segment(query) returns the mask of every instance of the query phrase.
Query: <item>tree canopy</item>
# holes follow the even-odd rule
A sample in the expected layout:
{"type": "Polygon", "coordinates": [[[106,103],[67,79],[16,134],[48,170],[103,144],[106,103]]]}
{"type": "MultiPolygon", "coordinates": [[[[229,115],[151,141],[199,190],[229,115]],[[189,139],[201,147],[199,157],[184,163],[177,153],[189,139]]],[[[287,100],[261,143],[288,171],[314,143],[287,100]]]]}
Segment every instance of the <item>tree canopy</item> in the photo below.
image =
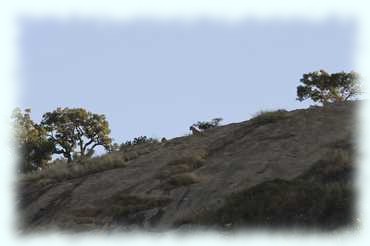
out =
{"type": "Polygon", "coordinates": [[[45,113],[42,118],[41,125],[46,129],[48,138],[54,145],[53,153],[58,154],[62,154],[70,163],[73,159],[73,156],[78,157],[83,157],[92,155],[95,147],[100,146],[104,147],[106,150],[110,150],[111,146],[112,140],[109,136],[110,132],[108,121],[106,119],[105,115],[96,114],[89,112],[82,108],[58,108],[52,112],[45,113]]]}
{"type": "Polygon", "coordinates": [[[359,78],[358,74],[354,72],[347,73],[343,72],[329,74],[324,69],[323,70],[313,72],[305,74],[299,81],[304,84],[297,87],[297,100],[302,101],[307,99],[311,99],[315,102],[319,102],[324,104],[329,103],[346,101],[360,93],[359,78]]]}
{"type": "Polygon", "coordinates": [[[46,130],[41,126],[32,121],[30,116],[31,110],[27,108],[23,113],[18,107],[13,112],[12,117],[15,129],[16,147],[20,154],[20,166],[19,171],[24,172],[33,171],[46,166],[48,161],[51,160],[52,153],[53,147],[53,143],[48,140],[46,130]]]}

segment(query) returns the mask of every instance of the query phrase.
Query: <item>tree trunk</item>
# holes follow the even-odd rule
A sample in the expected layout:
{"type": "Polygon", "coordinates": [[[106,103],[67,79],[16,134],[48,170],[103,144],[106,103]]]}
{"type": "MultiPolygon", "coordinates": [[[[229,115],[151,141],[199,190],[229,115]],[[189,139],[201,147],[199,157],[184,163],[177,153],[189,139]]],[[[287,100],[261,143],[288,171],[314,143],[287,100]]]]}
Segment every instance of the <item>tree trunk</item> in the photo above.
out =
{"type": "Polygon", "coordinates": [[[72,157],[70,153],[67,155],[67,161],[68,163],[72,162],[72,157]]]}

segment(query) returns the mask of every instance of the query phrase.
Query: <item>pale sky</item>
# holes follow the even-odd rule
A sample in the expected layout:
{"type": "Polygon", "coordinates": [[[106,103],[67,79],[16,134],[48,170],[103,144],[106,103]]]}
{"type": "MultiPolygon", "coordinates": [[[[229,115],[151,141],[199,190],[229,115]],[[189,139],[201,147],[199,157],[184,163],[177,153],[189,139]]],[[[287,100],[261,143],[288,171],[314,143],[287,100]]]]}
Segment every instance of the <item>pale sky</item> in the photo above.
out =
{"type": "Polygon", "coordinates": [[[43,113],[62,107],[83,107],[95,113],[105,114],[109,121],[113,138],[120,143],[141,135],[170,138],[187,134],[190,125],[199,120],[209,120],[216,117],[224,117],[224,123],[238,122],[246,120],[259,110],[284,108],[291,109],[307,107],[311,102],[301,103],[296,100],[296,88],[303,73],[314,71],[323,68],[329,72],[348,71],[353,70],[356,27],[354,23],[332,19],[321,22],[310,22],[302,20],[272,20],[263,22],[250,19],[235,23],[227,23],[217,20],[201,20],[190,23],[178,21],[163,21],[146,19],[124,22],[104,21],[76,19],[67,21],[61,21],[50,19],[30,19],[24,18],[20,23],[22,30],[19,41],[21,64],[20,81],[23,89],[20,106],[24,108],[32,108],[34,121],[39,122],[43,113]]]}

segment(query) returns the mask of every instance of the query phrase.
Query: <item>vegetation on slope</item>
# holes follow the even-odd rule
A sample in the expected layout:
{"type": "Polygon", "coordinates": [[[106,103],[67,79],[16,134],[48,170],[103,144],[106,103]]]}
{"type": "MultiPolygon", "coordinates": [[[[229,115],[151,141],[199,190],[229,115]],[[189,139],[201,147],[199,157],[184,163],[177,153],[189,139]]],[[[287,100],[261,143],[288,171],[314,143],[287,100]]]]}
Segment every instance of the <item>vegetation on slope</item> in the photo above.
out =
{"type": "MultiPolygon", "coordinates": [[[[266,227],[290,227],[294,226],[325,229],[330,229],[349,225],[353,222],[355,194],[353,184],[353,155],[352,144],[347,139],[333,144],[325,157],[312,166],[310,170],[291,180],[273,179],[255,186],[240,189],[231,194],[217,210],[209,211],[176,222],[177,227],[185,224],[198,225],[218,225],[234,228],[255,226],[266,227]]],[[[23,113],[19,110],[15,111],[15,122],[17,126],[18,147],[22,152],[21,181],[28,182],[37,189],[43,190],[51,187],[56,183],[116,168],[125,168],[134,160],[147,154],[162,151],[173,151],[178,143],[190,142],[194,139],[201,140],[197,135],[176,139],[159,141],[145,136],[141,136],[120,145],[112,144],[108,122],[103,115],[94,114],[83,109],[59,109],[43,115],[43,121],[39,124],[31,121],[29,109],[23,113]],[[94,157],[94,147],[102,145],[109,153],[99,157],[94,157]],[[63,155],[63,160],[50,161],[52,155],[63,155]]],[[[260,126],[280,122],[289,118],[290,113],[281,109],[274,111],[261,111],[249,121],[248,129],[233,132],[229,137],[215,140],[205,147],[195,150],[191,148],[189,154],[169,160],[154,173],[159,189],[167,194],[174,190],[185,187],[187,189],[204,181],[203,176],[196,172],[208,162],[206,158],[233,143],[236,136],[242,138],[260,126]]],[[[357,85],[357,75],[341,73],[331,75],[322,70],[321,71],[303,75],[301,82],[305,84],[297,87],[298,100],[310,99],[323,104],[345,101],[359,93],[357,85]]],[[[110,201],[110,207],[117,221],[143,222],[144,212],[148,210],[164,209],[173,199],[166,196],[119,194],[110,201]]],[[[200,136],[209,136],[218,131],[221,118],[216,118],[208,122],[198,122],[192,126],[199,128],[200,136]]]]}
{"type": "Polygon", "coordinates": [[[348,141],[341,141],[333,145],[334,149],[330,149],[325,158],[321,160],[313,166],[308,171],[294,179],[289,181],[280,179],[276,179],[265,182],[245,190],[241,190],[229,196],[226,200],[225,204],[218,210],[208,213],[204,213],[197,217],[178,222],[177,227],[184,224],[199,225],[220,225],[230,229],[247,227],[276,228],[280,229],[296,227],[299,228],[320,229],[329,230],[353,225],[355,216],[355,210],[354,208],[356,197],[353,180],[354,172],[353,159],[354,151],[347,147],[351,144],[343,144],[348,141]]]}

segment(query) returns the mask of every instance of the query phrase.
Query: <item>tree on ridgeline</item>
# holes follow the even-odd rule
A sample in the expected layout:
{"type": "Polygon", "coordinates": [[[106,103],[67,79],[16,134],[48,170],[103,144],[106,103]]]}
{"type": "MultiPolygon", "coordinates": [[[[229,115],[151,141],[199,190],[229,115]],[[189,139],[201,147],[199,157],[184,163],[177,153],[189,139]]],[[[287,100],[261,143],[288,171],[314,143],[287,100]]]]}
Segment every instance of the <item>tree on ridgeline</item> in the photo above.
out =
{"type": "Polygon", "coordinates": [[[53,154],[62,154],[70,163],[73,159],[89,157],[94,153],[94,149],[98,146],[101,146],[110,152],[112,141],[109,135],[110,133],[109,125],[105,115],[96,114],[89,112],[82,108],[58,108],[52,112],[45,113],[42,118],[41,125],[46,129],[48,138],[54,145],[53,154]]]}
{"type": "Polygon", "coordinates": [[[342,72],[329,74],[324,69],[323,70],[313,72],[305,74],[299,81],[304,84],[297,87],[297,100],[302,101],[307,99],[324,104],[330,103],[341,102],[346,101],[352,98],[361,93],[359,82],[359,77],[357,73],[353,72],[348,73],[342,72]]]}
{"type": "Polygon", "coordinates": [[[33,122],[30,116],[32,110],[27,109],[23,112],[18,107],[13,111],[12,118],[14,126],[15,141],[15,145],[20,157],[19,160],[19,172],[25,172],[34,171],[44,167],[48,164],[52,157],[52,153],[54,146],[52,142],[48,140],[46,130],[40,125],[33,122]]]}

